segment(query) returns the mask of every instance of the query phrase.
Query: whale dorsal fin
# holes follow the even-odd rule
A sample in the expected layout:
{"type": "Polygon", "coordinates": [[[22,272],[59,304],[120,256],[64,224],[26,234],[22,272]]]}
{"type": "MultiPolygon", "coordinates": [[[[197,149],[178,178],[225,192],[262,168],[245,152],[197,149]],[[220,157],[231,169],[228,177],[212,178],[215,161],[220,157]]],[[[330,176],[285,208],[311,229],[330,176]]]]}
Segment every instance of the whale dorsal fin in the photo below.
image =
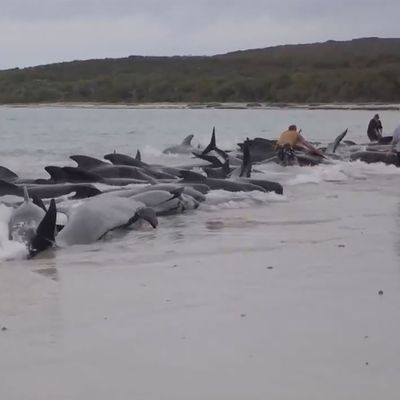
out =
{"type": "Polygon", "coordinates": [[[336,138],[333,144],[332,154],[333,152],[334,154],[338,146],[347,133],[348,131],[348,129],[345,130],[345,131],[336,138]]]}
{"type": "Polygon", "coordinates": [[[67,176],[66,174],[61,167],[55,166],[47,166],[44,168],[54,182],[63,182],[67,181],[67,176]]]}
{"type": "Polygon", "coordinates": [[[140,150],[137,150],[136,154],[135,159],[139,161],[142,161],[141,153],[140,150]]]}
{"type": "Polygon", "coordinates": [[[93,157],[82,155],[73,155],[69,157],[78,164],[78,167],[84,169],[89,170],[105,165],[109,165],[109,164],[101,160],[97,159],[93,157]]]}
{"type": "Polygon", "coordinates": [[[191,134],[189,135],[183,139],[182,143],[181,144],[186,146],[190,146],[191,144],[191,142],[194,136],[195,135],[191,134]]]}
{"type": "Polygon", "coordinates": [[[8,182],[16,180],[18,177],[18,175],[14,173],[14,172],[3,166],[0,166],[0,179],[8,182]]]}
{"type": "Polygon", "coordinates": [[[26,185],[23,186],[24,196],[24,202],[28,203],[30,200],[28,190],[26,185]]]}
{"type": "Polygon", "coordinates": [[[30,196],[32,197],[31,198],[33,203],[34,204],[41,208],[46,212],[47,212],[47,210],[41,198],[34,194],[30,196]]]}

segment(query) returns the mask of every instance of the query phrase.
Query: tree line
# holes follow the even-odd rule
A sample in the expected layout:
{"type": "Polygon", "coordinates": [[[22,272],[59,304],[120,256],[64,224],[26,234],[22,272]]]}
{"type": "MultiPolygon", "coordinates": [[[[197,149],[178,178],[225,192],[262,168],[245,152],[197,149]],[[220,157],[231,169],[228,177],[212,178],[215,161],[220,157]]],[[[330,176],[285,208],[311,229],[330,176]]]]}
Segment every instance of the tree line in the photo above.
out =
{"type": "Polygon", "coordinates": [[[149,103],[156,102],[261,102],[276,103],[289,102],[304,103],[339,102],[400,102],[400,39],[367,38],[341,42],[332,41],[305,45],[291,45],[242,51],[206,57],[193,56],[153,57],[132,56],[125,58],[66,62],[21,69],[15,69],[0,71],[0,104],[55,102],[149,103]]]}

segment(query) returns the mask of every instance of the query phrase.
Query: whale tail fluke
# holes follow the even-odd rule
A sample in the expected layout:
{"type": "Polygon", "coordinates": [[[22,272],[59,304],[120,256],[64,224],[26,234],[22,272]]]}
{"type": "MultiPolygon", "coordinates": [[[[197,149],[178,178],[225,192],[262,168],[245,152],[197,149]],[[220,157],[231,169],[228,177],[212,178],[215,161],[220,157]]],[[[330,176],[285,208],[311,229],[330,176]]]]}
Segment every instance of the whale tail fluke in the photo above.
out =
{"type": "Polygon", "coordinates": [[[43,218],[38,227],[35,235],[32,239],[29,246],[29,254],[30,258],[34,257],[41,252],[54,245],[55,241],[56,223],[56,219],[57,213],[55,201],[53,198],[50,203],[49,208],[43,218]]]}
{"type": "Polygon", "coordinates": [[[215,127],[213,127],[213,129],[210,142],[207,147],[203,150],[202,155],[204,155],[210,152],[211,151],[216,149],[216,140],[215,131],[215,127]]]}

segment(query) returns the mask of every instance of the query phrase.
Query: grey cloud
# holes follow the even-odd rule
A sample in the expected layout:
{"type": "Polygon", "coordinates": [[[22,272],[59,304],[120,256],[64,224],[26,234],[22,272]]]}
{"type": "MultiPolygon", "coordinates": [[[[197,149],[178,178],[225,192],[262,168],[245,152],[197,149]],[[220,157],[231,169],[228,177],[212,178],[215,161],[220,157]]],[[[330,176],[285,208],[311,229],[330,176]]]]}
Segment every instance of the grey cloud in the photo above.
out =
{"type": "Polygon", "coordinates": [[[17,20],[45,20],[50,18],[65,19],[79,17],[95,18],[101,16],[110,17],[143,15],[158,19],[180,17],[207,17],[211,19],[229,17],[246,18],[261,15],[267,15],[284,18],[285,16],[296,17],[319,16],[324,15],[328,16],[343,15],[350,12],[357,11],[362,15],[365,10],[380,9],[387,7],[395,7],[399,10],[398,2],[393,0],[338,0],[334,1],[318,0],[250,0],[246,2],[242,0],[199,0],[195,1],[183,0],[35,0],[0,0],[1,17],[17,20]]]}

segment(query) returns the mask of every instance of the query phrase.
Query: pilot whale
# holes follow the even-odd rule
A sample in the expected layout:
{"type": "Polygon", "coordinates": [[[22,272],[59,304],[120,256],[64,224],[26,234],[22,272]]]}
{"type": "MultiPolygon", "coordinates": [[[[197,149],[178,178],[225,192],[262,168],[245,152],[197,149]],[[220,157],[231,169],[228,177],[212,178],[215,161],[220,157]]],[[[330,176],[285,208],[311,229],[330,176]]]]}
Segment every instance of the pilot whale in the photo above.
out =
{"type": "Polygon", "coordinates": [[[50,247],[54,244],[56,229],[56,208],[54,199],[51,200],[49,208],[47,211],[32,202],[29,196],[26,186],[24,189],[24,202],[15,209],[12,213],[8,224],[9,232],[9,239],[25,244],[31,257],[44,250],[50,247]]]}
{"type": "MultiPolygon", "coordinates": [[[[29,190],[29,195],[34,195],[42,199],[45,198],[54,198],[67,195],[72,193],[76,193],[73,198],[78,199],[99,195],[101,191],[95,187],[89,184],[29,184],[31,185],[26,185],[29,190]]],[[[0,180],[0,196],[11,195],[22,197],[24,196],[24,191],[23,186],[19,186],[12,183],[0,180]]]]}
{"type": "Polygon", "coordinates": [[[189,154],[196,149],[192,146],[191,142],[194,136],[195,135],[191,134],[186,137],[185,137],[181,143],[182,144],[171,146],[163,150],[164,155],[165,154],[189,154]]]}
{"type": "Polygon", "coordinates": [[[154,229],[158,224],[157,218],[155,212],[152,208],[146,207],[143,203],[129,198],[125,198],[114,196],[100,196],[91,198],[78,207],[74,208],[68,217],[67,223],[57,236],[56,241],[57,246],[63,247],[78,244],[90,244],[102,238],[109,232],[116,229],[128,227],[140,220],[146,220],[154,229]]]}

